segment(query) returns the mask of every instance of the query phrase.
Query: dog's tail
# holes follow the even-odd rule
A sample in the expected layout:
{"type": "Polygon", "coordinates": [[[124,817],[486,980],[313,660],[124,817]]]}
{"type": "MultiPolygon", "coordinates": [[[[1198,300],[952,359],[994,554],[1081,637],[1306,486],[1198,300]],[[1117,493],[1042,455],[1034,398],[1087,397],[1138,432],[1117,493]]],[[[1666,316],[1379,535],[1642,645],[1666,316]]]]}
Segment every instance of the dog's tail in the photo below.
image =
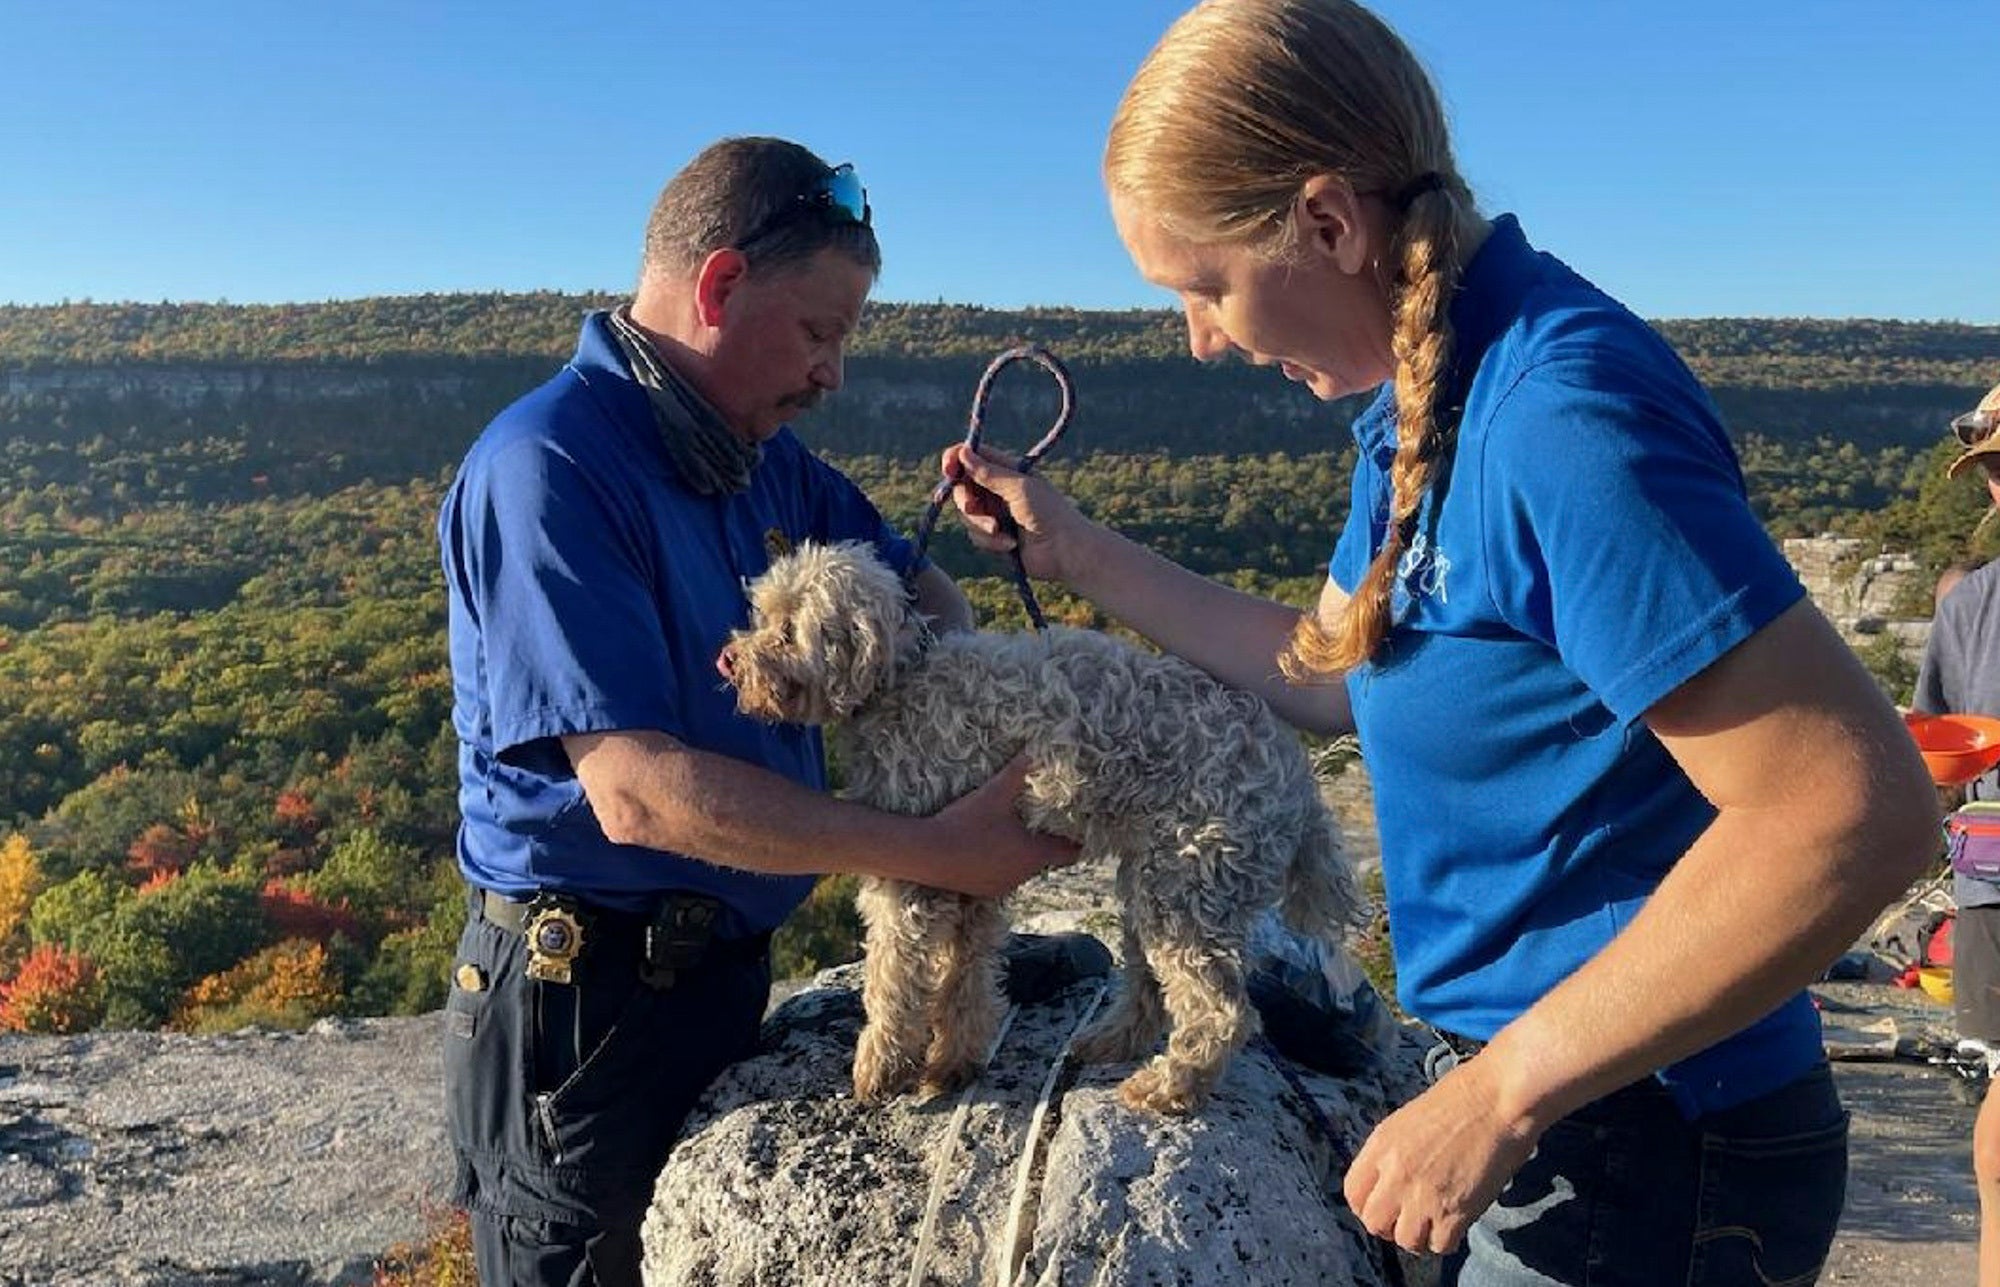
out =
{"type": "Polygon", "coordinates": [[[1301,839],[1286,875],[1280,910],[1287,925],[1297,932],[1336,942],[1362,919],[1362,909],[1352,869],[1346,857],[1335,819],[1323,807],[1311,810],[1305,818],[1301,839]]]}

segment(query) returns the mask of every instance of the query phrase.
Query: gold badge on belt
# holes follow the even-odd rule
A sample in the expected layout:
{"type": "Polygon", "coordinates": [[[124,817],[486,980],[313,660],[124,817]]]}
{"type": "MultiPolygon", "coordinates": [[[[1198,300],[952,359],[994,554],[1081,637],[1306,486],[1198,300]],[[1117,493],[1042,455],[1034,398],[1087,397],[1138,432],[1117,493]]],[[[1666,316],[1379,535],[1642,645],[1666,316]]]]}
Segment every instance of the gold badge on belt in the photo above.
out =
{"type": "Polygon", "coordinates": [[[572,963],[581,952],[584,942],[584,928],[576,911],[564,902],[538,899],[530,905],[524,933],[529,955],[526,975],[535,980],[567,984],[572,981],[572,963]]]}

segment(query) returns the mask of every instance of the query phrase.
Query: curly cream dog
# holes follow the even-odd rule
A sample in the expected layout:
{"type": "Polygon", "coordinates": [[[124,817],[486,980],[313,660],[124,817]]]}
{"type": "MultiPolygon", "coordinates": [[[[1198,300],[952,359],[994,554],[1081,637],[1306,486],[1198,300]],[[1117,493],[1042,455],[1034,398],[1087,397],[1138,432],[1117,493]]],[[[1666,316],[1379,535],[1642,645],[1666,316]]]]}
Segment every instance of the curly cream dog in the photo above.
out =
{"type": "MultiPolygon", "coordinates": [[[[752,628],[737,632],[719,660],[744,713],[767,720],[830,725],[851,798],[902,814],[930,814],[983,782],[1025,746],[1035,761],[1021,805],[1027,826],[1079,841],[1084,859],[1115,858],[1123,916],[1123,987],[1111,1008],[1080,1037],[1074,1054],[1086,1062],[1140,1059],[1172,1022],[1165,1051],[1122,1083],[1121,1097],[1134,1108],[1181,1114],[1198,1108],[1259,1021],[1246,996],[1241,952],[1253,918],[1276,903],[1300,931],[1337,936],[1357,907],[1350,873],[1298,739],[1262,702],[1176,659],[1144,651],[1099,633],[1054,627],[1045,634],[957,634],[934,639],[896,576],[865,544],[807,545],[777,560],[752,586],[752,628]]],[[[864,1000],[867,1017],[853,1068],[856,1097],[872,1102],[921,1082],[926,1094],[957,1087],[977,1072],[1004,1013],[998,952],[1008,931],[998,902],[888,880],[865,879],[858,903],[867,928],[864,1000]]]]}

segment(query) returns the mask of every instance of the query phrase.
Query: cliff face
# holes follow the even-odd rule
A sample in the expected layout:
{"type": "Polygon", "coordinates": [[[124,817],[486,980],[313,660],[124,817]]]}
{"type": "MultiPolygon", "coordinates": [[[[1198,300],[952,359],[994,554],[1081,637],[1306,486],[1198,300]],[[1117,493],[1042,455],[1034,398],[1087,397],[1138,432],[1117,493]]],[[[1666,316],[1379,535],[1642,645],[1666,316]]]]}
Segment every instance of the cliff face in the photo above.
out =
{"type": "Polygon", "coordinates": [[[1913,557],[1896,553],[1866,555],[1861,541],[1851,538],[1824,536],[1785,540],[1782,548],[1813,600],[1849,644],[1860,648],[1885,635],[1894,638],[1911,666],[1919,662],[1930,627],[1930,617],[1901,615],[1913,599],[1928,602],[1928,594],[1916,592],[1921,570],[1913,557]]]}
{"type": "MultiPolygon", "coordinates": [[[[421,476],[453,463],[492,415],[560,370],[562,357],[404,357],[382,361],[180,362],[0,367],[0,438],[59,443],[194,433],[275,445],[319,459],[333,452],[367,464],[377,478],[421,476]]],[[[1070,451],[1252,453],[1338,450],[1349,443],[1343,428],[1360,401],[1329,409],[1303,390],[1239,362],[1199,371],[1191,361],[1117,360],[1078,366],[1077,379],[1085,391],[1070,451]]],[[[842,392],[797,424],[810,443],[838,453],[927,458],[964,431],[966,413],[985,362],[968,358],[881,356],[850,358],[842,392]]],[[[1000,379],[987,416],[994,442],[1024,450],[1054,418],[1053,383],[1010,371],[1000,379]]]]}

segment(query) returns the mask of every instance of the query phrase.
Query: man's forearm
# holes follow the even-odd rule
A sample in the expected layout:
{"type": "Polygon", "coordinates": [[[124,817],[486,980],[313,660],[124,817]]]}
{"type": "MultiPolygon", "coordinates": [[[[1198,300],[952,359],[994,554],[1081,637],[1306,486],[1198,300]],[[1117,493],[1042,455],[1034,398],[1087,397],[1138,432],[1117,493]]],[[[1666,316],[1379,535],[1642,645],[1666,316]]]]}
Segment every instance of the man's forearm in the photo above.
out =
{"type": "Polygon", "coordinates": [[[850,804],[800,785],[773,772],[730,757],[686,747],[659,733],[564,739],[606,838],[620,843],[673,852],[740,869],[782,875],[844,871],[902,879],[915,878],[908,857],[919,849],[919,821],[850,804]]]}

